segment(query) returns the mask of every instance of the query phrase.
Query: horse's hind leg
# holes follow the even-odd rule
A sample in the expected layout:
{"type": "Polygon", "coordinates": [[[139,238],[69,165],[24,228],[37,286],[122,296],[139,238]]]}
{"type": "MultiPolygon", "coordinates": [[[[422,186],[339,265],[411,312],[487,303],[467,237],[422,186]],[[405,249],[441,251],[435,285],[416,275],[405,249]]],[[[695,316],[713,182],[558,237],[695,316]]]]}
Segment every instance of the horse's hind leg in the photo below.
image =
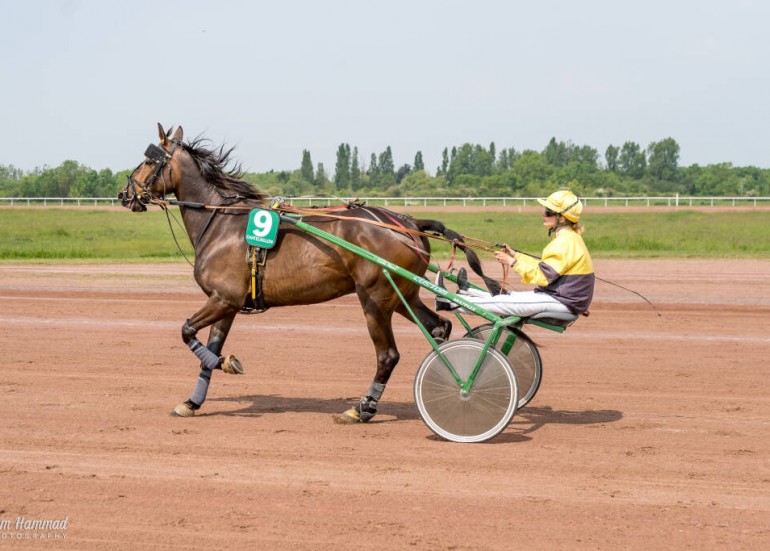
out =
{"type": "Polygon", "coordinates": [[[176,406],[173,411],[175,415],[183,417],[193,416],[195,411],[205,402],[212,373],[214,369],[221,368],[222,360],[220,354],[235,317],[236,313],[227,311],[222,318],[214,322],[211,328],[207,345],[203,345],[196,337],[198,330],[207,326],[209,317],[200,314],[206,310],[206,306],[183,325],[182,332],[183,340],[201,361],[200,370],[196,385],[192,395],[188,400],[176,406]]]}
{"type": "Polygon", "coordinates": [[[341,414],[339,420],[350,423],[367,422],[373,418],[377,411],[377,406],[393,370],[400,359],[400,355],[396,347],[395,340],[392,329],[392,316],[395,306],[391,300],[377,301],[367,293],[359,288],[358,295],[363,307],[370,336],[374,344],[377,358],[377,369],[374,379],[365,395],[357,405],[341,414]]]}
{"type": "MultiPolygon", "coordinates": [[[[448,340],[452,329],[452,323],[435,312],[424,304],[419,297],[417,292],[411,301],[409,301],[409,306],[414,314],[420,322],[434,338],[443,341],[448,340]]],[[[415,321],[401,302],[396,309],[397,312],[409,320],[413,322],[415,321]]]]}

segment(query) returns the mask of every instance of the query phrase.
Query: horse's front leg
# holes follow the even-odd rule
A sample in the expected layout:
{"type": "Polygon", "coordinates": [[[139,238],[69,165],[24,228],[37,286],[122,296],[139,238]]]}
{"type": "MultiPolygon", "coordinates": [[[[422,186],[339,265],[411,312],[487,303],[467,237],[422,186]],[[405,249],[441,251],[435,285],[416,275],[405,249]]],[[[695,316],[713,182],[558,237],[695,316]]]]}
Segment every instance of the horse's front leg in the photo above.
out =
{"type": "MultiPolygon", "coordinates": [[[[173,411],[174,415],[185,417],[193,416],[205,401],[207,394],[213,370],[221,368],[224,360],[220,355],[222,349],[237,312],[232,306],[223,301],[210,298],[206,305],[184,324],[182,330],[182,337],[184,341],[191,350],[201,361],[199,375],[192,396],[186,401],[176,406],[173,411]],[[206,347],[196,337],[199,330],[212,325],[206,347]]],[[[233,364],[228,372],[233,373],[243,373],[239,363],[233,359],[233,364]]]]}

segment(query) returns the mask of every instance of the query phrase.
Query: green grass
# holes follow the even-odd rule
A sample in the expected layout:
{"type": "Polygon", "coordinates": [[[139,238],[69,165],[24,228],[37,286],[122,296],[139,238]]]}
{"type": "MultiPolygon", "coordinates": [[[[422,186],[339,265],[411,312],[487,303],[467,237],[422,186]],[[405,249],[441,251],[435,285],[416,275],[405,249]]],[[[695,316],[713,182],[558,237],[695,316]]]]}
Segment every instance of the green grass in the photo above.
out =
{"type": "MultiPolygon", "coordinates": [[[[165,214],[158,210],[137,214],[124,210],[82,207],[77,209],[43,208],[0,208],[0,260],[21,261],[77,260],[82,261],[176,261],[182,259],[172,236],[165,214]]],[[[584,217],[586,242],[594,258],[663,258],[686,257],[717,258],[770,258],[770,214],[753,210],[722,212],[682,210],[663,212],[620,212],[603,213],[597,209],[584,217]]],[[[435,218],[462,234],[493,243],[506,242],[517,249],[539,254],[547,240],[541,216],[534,212],[438,212],[429,209],[412,213],[417,218],[435,218]]],[[[191,257],[191,246],[184,230],[172,220],[174,231],[186,254],[191,257]]],[[[437,242],[434,247],[439,256],[448,255],[449,245],[437,242]]],[[[171,210],[180,221],[178,210],[171,210]]]]}
{"type": "MultiPolygon", "coordinates": [[[[600,209],[584,216],[584,240],[595,258],[655,258],[659,257],[744,258],[770,258],[770,213],[746,209],[746,211],[716,212],[681,210],[666,212],[653,212],[603,213],[600,209]]],[[[539,213],[500,213],[438,213],[427,211],[412,214],[417,218],[428,217],[439,218],[449,227],[463,234],[495,243],[503,241],[517,249],[539,254],[548,239],[539,213]]]]}
{"type": "MultiPolygon", "coordinates": [[[[159,211],[137,214],[131,212],[102,209],[72,209],[44,208],[22,209],[0,209],[0,260],[74,260],[157,261],[182,259],[168,226],[165,214],[159,211]]],[[[186,232],[172,220],[177,237],[188,257],[192,250],[186,232]]],[[[177,219],[182,220],[176,211],[177,219]]]]}

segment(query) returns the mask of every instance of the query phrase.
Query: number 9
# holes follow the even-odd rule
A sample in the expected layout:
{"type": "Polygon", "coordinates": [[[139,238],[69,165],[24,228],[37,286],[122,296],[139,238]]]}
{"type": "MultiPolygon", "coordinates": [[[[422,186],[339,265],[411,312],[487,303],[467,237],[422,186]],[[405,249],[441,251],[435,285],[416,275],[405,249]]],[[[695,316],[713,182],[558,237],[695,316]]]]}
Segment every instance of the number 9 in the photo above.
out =
{"type": "Polygon", "coordinates": [[[253,220],[254,225],[253,234],[258,237],[264,237],[271,231],[273,223],[273,219],[268,211],[262,210],[255,213],[253,220]]]}

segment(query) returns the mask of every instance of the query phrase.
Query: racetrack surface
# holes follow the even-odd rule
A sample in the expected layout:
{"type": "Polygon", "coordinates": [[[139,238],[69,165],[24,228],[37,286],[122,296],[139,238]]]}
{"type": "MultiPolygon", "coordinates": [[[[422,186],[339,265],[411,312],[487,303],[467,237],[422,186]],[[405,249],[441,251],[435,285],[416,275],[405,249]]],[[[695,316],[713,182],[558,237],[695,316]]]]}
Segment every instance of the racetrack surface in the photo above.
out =
{"type": "MultiPolygon", "coordinates": [[[[0,264],[2,379],[0,383],[0,548],[113,549],[455,549],[761,549],[770,541],[770,399],[768,392],[770,261],[682,260],[596,261],[597,275],[643,293],[657,305],[660,317],[635,295],[601,282],[590,314],[562,334],[531,327],[527,332],[539,345],[544,364],[544,382],[537,396],[498,438],[482,444],[456,444],[440,440],[421,422],[412,395],[413,377],[430,347],[416,327],[399,317],[395,329],[402,357],[380,403],[380,413],[369,425],[336,425],[334,416],[356,403],[374,375],[374,354],[356,298],[350,296],[322,305],[278,309],[238,318],[225,348],[247,366],[243,377],[216,372],[202,414],[189,420],[170,416],[171,408],[191,395],[199,364],[181,340],[181,325],[204,302],[187,265],[0,264]],[[68,519],[66,530],[16,529],[17,519],[68,519]],[[51,537],[46,542],[32,541],[35,533],[51,537]]],[[[463,333],[457,322],[453,338],[463,333]]]]}

